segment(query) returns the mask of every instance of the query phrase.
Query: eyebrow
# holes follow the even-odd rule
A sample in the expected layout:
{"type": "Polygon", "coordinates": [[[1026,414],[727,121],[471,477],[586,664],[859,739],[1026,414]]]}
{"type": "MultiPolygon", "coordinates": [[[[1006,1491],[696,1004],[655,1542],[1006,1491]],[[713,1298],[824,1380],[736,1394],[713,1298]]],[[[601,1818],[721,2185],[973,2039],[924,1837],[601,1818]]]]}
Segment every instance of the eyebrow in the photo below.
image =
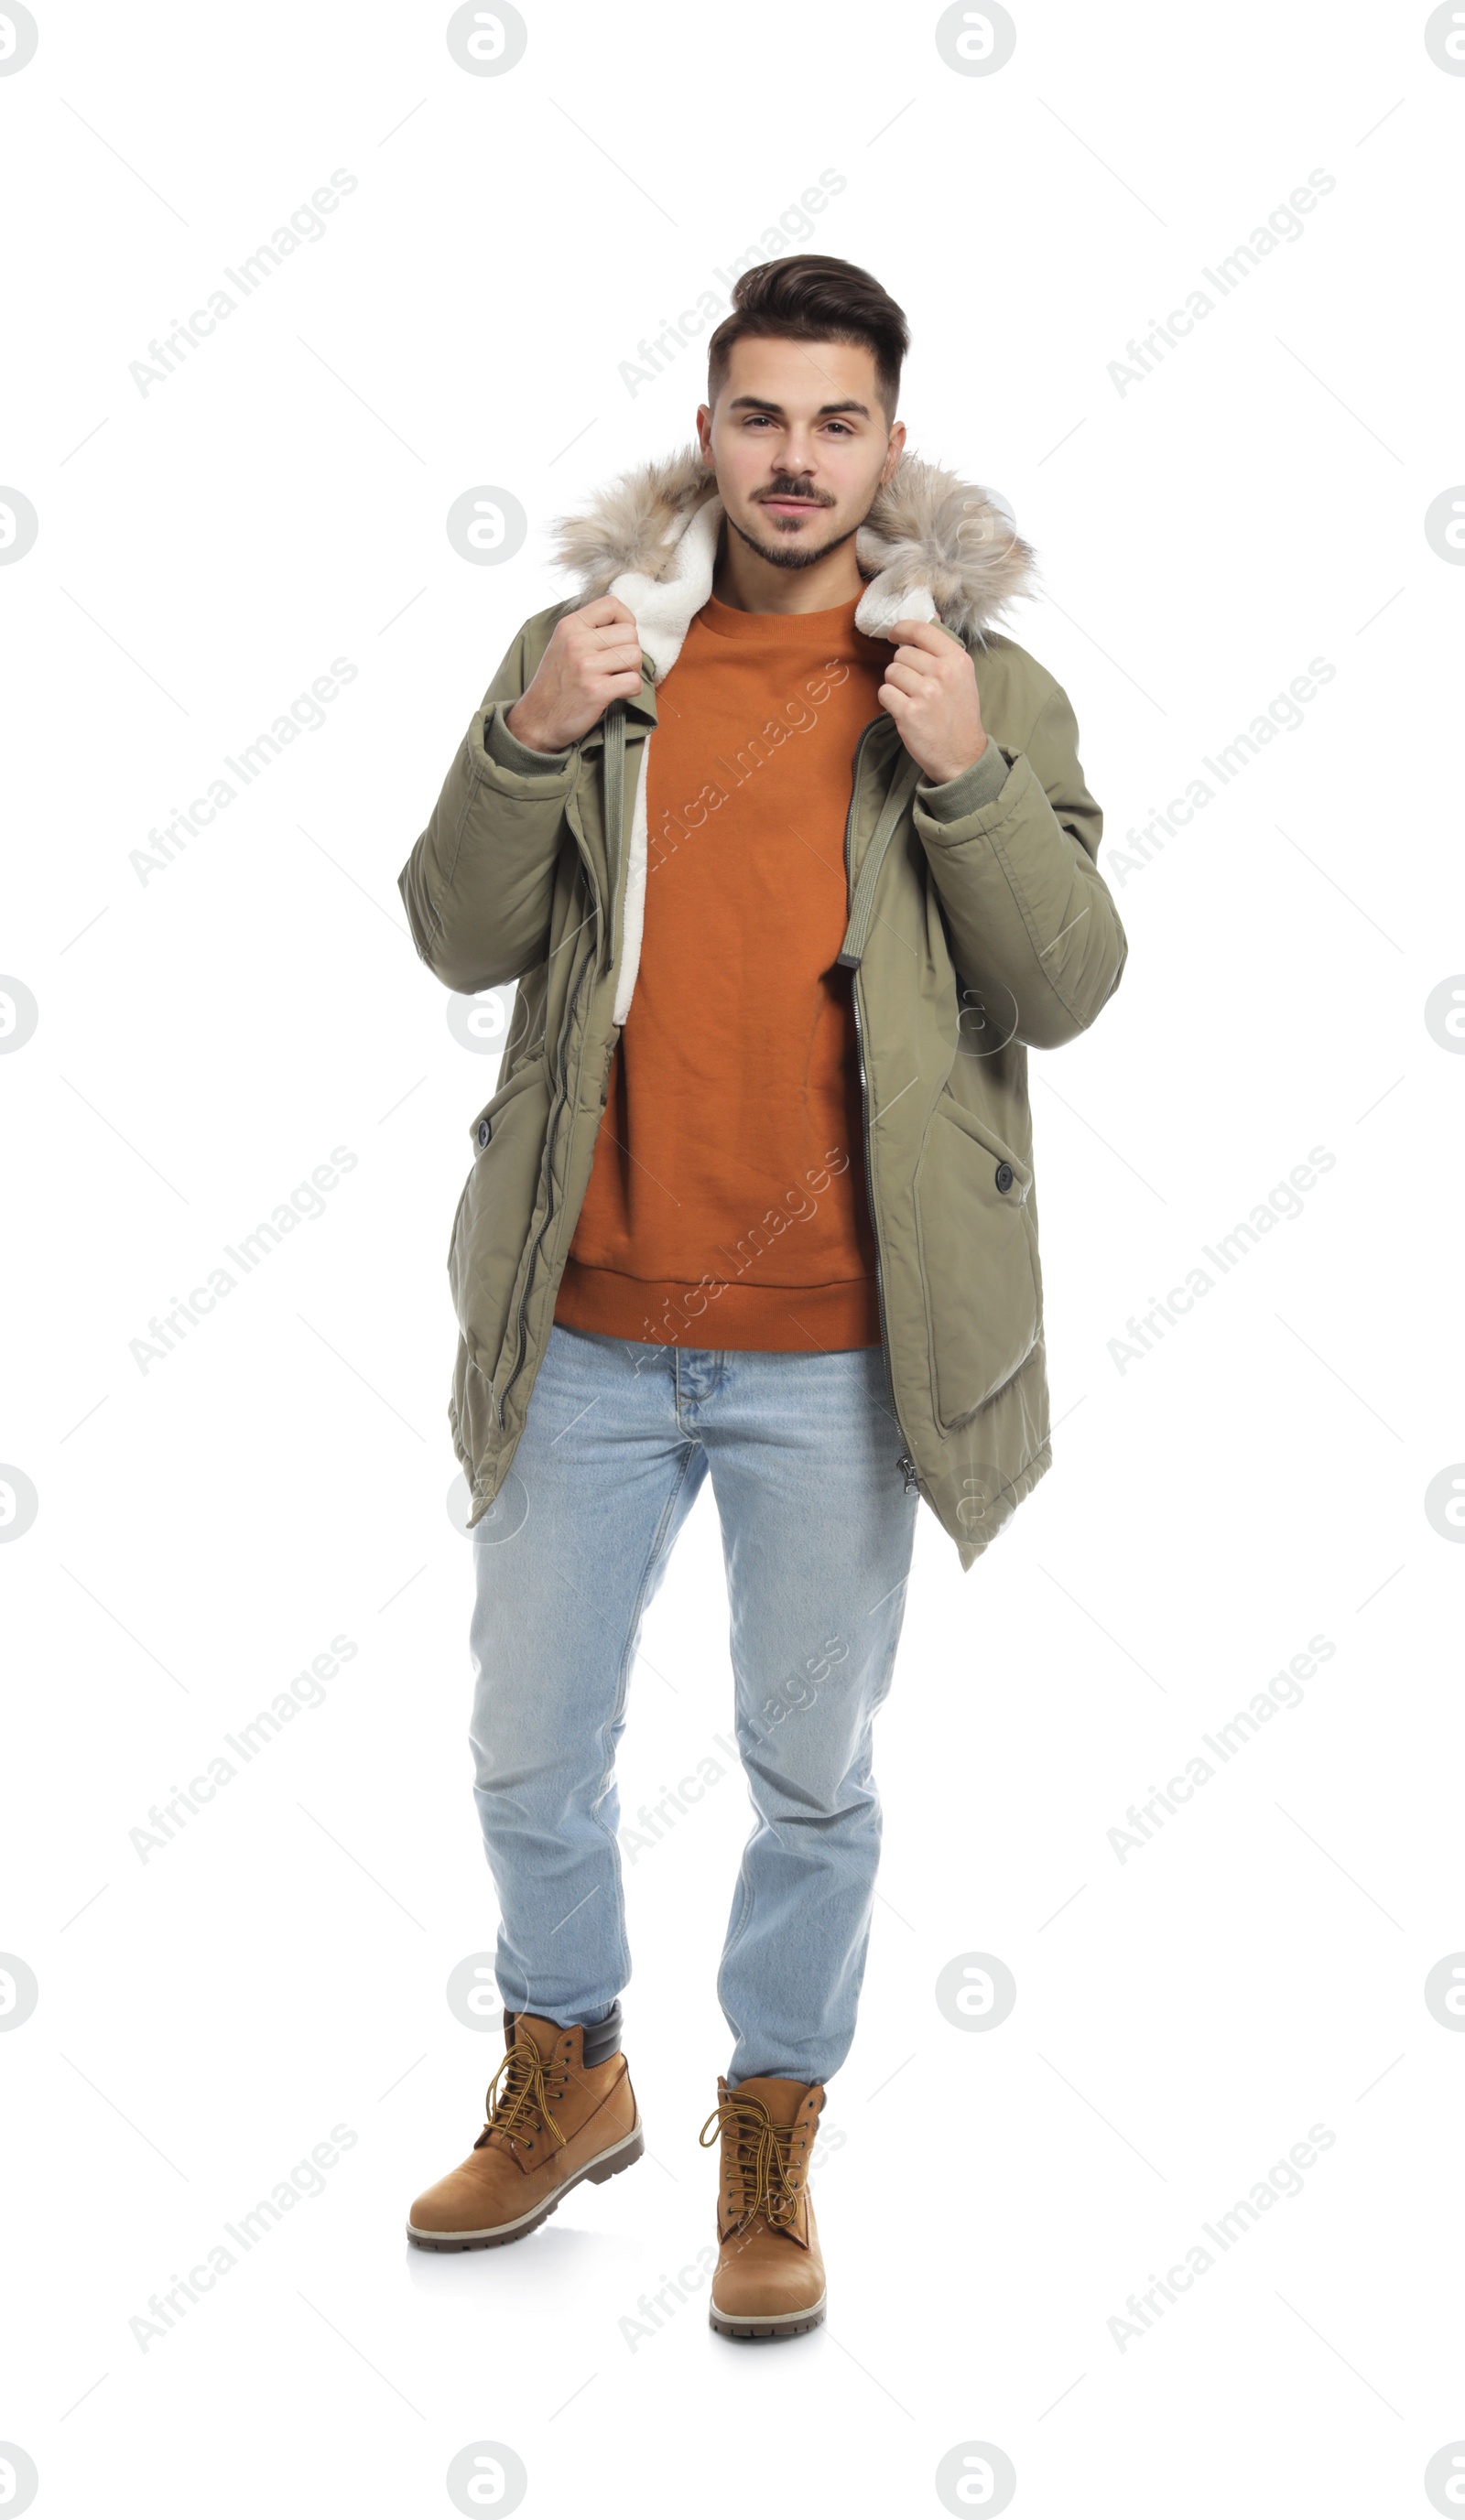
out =
{"type": "MultiPolygon", "coordinates": [[[[766,411],[781,417],[788,417],[784,406],[770,399],[745,394],[733,399],[728,408],[732,410],[746,409],[766,411]]],[[[820,417],[850,413],[870,419],[871,414],[867,406],[852,397],[821,405],[814,416],[820,417]]]]}

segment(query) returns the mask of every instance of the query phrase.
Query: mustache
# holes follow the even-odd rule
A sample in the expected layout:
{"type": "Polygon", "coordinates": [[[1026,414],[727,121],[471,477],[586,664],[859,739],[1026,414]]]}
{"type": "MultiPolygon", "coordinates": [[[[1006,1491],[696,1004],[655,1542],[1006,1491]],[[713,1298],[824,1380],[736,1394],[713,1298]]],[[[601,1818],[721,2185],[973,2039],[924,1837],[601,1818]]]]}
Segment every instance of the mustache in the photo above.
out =
{"type": "Polygon", "coordinates": [[[758,495],[760,503],[775,499],[820,506],[832,505],[834,501],[822,497],[794,483],[784,484],[775,483],[767,492],[758,495]]]}

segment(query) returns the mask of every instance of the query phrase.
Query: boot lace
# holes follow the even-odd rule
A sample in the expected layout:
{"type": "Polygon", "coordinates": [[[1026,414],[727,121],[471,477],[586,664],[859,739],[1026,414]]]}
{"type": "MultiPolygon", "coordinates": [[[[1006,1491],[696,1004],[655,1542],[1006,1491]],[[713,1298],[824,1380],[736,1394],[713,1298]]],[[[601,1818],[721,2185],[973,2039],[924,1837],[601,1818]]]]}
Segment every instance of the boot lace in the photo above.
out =
{"type": "Polygon", "coordinates": [[[527,2138],[526,2148],[531,2148],[536,2131],[549,2130],[558,2144],[567,2140],[550,2111],[544,2061],[528,2041],[510,2047],[489,2084],[485,2098],[486,2122],[473,2148],[481,2148],[498,2136],[511,2143],[527,2138]]]}
{"type": "Polygon", "coordinates": [[[762,2098],[734,2092],[721,2100],[704,2123],[698,2139],[705,2148],[724,2138],[724,2163],[736,2194],[740,2190],[744,2208],[734,2230],[740,2234],[760,2211],[773,2230],[787,2229],[795,2223],[799,2209],[800,2187],[790,2174],[795,2127],[775,2125],[762,2098]]]}

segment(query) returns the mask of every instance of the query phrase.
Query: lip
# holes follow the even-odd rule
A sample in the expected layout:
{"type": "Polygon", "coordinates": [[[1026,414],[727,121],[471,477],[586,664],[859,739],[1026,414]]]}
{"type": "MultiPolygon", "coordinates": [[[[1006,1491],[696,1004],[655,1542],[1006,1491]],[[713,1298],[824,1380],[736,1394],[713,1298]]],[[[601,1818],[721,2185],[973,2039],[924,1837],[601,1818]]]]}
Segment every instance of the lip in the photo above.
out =
{"type": "Polygon", "coordinates": [[[801,514],[817,512],[823,503],[807,499],[765,499],[761,503],[780,513],[801,514]]]}

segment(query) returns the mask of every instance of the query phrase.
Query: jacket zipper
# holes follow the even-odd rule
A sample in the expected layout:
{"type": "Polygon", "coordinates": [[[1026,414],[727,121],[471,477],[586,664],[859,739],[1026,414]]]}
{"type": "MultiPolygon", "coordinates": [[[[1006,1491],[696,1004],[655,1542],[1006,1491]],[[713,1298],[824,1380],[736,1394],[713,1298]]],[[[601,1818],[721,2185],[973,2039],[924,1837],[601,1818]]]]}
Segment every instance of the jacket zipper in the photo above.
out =
{"type": "MultiPolygon", "coordinates": [[[[589,945],[570,985],[555,1050],[555,1094],[545,1125],[545,1211],[525,1264],[525,1287],[515,1319],[515,1360],[494,1402],[494,1415],[502,1427],[506,1401],[520,1374],[528,1342],[524,1328],[529,1314],[529,1294],[534,1284],[534,1266],[555,1213],[555,1166],[552,1162],[556,1126],[569,1096],[565,1088],[565,1049],[586,976],[595,960],[595,945],[589,945]]],[[[585,849],[580,849],[580,861],[585,869],[585,886],[595,908],[595,923],[603,924],[605,910],[585,849]]],[[[574,1068],[574,1097],[580,1097],[580,1068],[574,1068]]],[[[620,856],[625,863],[625,834],[621,834],[620,856]]],[[[580,1050],[580,1066],[585,1066],[585,1051],[580,1050]]],[[[610,918],[616,918],[616,902],[612,902],[610,918]]]]}
{"type": "MultiPolygon", "coordinates": [[[[525,1358],[526,1312],[537,1255],[555,1212],[553,1153],[556,1125],[568,1098],[563,1081],[564,1052],[586,975],[596,960],[593,943],[585,952],[579,969],[568,993],[555,1055],[556,1091],[546,1124],[545,1159],[546,1175],[546,1210],[529,1251],[516,1320],[514,1364],[493,1403],[497,1421],[502,1429],[504,1409],[510,1389],[518,1376],[525,1358]]],[[[580,852],[598,922],[604,915],[588,859],[580,852]]]]}
{"type": "MultiPolygon", "coordinates": [[[[865,1066],[861,1013],[862,964],[850,972],[860,1082],[866,1192],[875,1244],[877,1296],[883,1347],[888,1367],[891,1354],[881,1260],[880,1229],[872,1188],[868,1087],[865,1066]]],[[[847,904],[852,905],[853,891],[850,846],[863,751],[867,738],[883,720],[877,717],[868,723],[858,739],[853,759],[850,799],[847,815],[844,849],[847,883],[847,904]]],[[[908,1450],[902,1450],[894,1464],[902,1472],[903,1493],[921,1489],[919,1474],[908,1450]]],[[[903,1446],[906,1440],[897,1416],[896,1420],[903,1446]]]]}
{"type": "MultiPolygon", "coordinates": [[[[555,1211],[553,1154],[556,1123],[568,1098],[563,1087],[557,1087],[557,1096],[546,1124],[546,1210],[528,1252],[522,1294],[516,1320],[516,1348],[514,1364],[494,1406],[501,1427],[507,1396],[520,1372],[525,1357],[526,1311],[538,1253],[555,1211]]],[[[557,1046],[556,1068],[562,1068],[565,1046],[585,976],[593,959],[593,948],[586,955],[568,998],[557,1046]]]]}

